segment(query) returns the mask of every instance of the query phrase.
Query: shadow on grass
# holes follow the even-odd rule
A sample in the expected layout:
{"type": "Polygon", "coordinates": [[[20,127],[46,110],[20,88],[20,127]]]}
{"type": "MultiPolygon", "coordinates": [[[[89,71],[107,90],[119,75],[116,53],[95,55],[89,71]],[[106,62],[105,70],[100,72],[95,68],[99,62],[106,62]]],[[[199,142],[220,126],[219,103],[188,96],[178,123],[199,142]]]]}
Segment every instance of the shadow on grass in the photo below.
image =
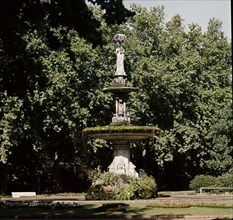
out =
{"type": "Polygon", "coordinates": [[[0,219],[13,218],[11,219],[28,218],[39,218],[43,219],[54,218],[58,219],[63,218],[90,218],[101,219],[105,218],[138,219],[155,219],[159,220],[166,219],[177,219],[181,218],[182,219],[185,215],[156,215],[156,213],[148,215],[144,215],[150,208],[145,206],[141,207],[130,207],[128,204],[122,203],[120,204],[113,204],[115,205],[109,204],[97,205],[89,204],[74,208],[52,208],[24,207],[17,208],[1,207],[0,210],[0,219]]]}
{"type": "Polygon", "coordinates": [[[144,214],[147,213],[150,209],[151,208],[144,206],[146,207],[127,207],[129,208],[123,207],[119,207],[116,209],[113,208],[105,209],[101,207],[97,208],[97,212],[100,212],[98,213],[94,213],[94,215],[92,217],[100,219],[109,218],[131,219],[138,219],[142,220],[145,219],[149,220],[150,219],[157,220],[161,220],[170,219],[168,220],[177,219],[183,219],[185,215],[181,214],[177,215],[169,214],[162,214],[156,215],[156,213],[144,214]]]}
{"type": "Polygon", "coordinates": [[[55,208],[51,207],[47,208],[35,207],[18,207],[20,208],[13,207],[15,208],[2,207],[0,210],[0,218],[40,218],[69,217],[67,218],[74,217],[79,218],[93,215],[95,213],[95,209],[94,205],[89,204],[91,205],[87,205],[74,208],[55,208]]]}
{"type": "MultiPolygon", "coordinates": [[[[136,206],[127,204],[128,203],[115,203],[93,204],[85,204],[75,207],[31,207],[27,206],[21,207],[8,207],[0,206],[0,219],[22,219],[26,218],[28,219],[32,218],[49,219],[73,219],[71,218],[80,219],[90,218],[101,219],[109,219],[113,218],[126,219],[138,219],[142,220],[145,219],[163,220],[184,219],[184,217],[191,214],[179,214],[165,213],[158,212],[145,204],[136,206]]],[[[215,218],[219,220],[222,219],[226,220],[230,220],[230,218],[215,218]]]]}
{"type": "Polygon", "coordinates": [[[158,196],[158,198],[165,198],[172,197],[170,195],[162,193],[161,192],[158,196]]]}

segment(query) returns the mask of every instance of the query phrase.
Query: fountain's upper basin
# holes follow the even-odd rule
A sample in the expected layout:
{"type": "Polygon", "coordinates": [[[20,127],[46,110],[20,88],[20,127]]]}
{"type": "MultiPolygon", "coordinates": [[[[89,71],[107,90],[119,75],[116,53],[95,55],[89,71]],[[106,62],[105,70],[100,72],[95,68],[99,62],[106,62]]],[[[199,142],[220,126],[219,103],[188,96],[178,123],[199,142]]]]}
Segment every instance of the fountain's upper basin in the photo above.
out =
{"type": "Polygon", "coordinates": [[[83,136],[90,137],[97,139],[103,139],[108,141],[112,141],[121,140],[121,141],[126,140],[130,142],[146,139],[152,137],[153,137],[158,134],[160,130],[158,127],[150,126],[114,126],[111,125],[107,126],[93,127],[85,128],[83,131],[83,136]]]}

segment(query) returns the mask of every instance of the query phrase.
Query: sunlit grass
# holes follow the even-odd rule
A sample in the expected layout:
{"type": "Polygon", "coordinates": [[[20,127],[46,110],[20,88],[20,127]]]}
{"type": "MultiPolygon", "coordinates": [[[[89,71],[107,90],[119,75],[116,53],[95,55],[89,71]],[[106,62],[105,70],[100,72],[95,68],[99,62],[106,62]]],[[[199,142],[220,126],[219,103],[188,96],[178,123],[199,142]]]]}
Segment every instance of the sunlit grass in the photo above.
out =
{"type": "MultiPolygon", "coordinates": [[[[146,204],[138,203],[133,203],[128,206],[125,210],[100,210],[101,204],[95,204],[83,205],[77,208],[52,209],[34,208],[24,207],[26,208],[0,208],[0,216],[3,217],[19,218],[20,217],[43,217],[41,218],[48,217],[99,217],[103,216],[108,217],[123,217],[147,216],[149,217],[159,215],[215,215],[220,216],[220,215],[233,217],[232,212],[232,208],[212,208],[200,207],[178,208],[164,208],[150,207],[146,204]]],[[[225,204],[233,201],[222,201],[223,204],[225,204]]]]}
{"type": "MultiPolygon", "coordinates": [[[[125,207],[117,209],[103,209],[101,204],[108,203],[112,203],[109,201],[102,202],[98,201],[74,201],[79,203],[81,205],[77,207],[62,207],[58,208],[54,207],[15,207],[11,208],[0,206],[0,218],[49,218],[56,217],[60,218],[65,217],[79,218],[98,217],[125,217],[129,218],[139,216],[149,217],[158,216],[170,216],[181,217],[185,215],[203,215],[224,216],[228,216],[229,218],[233,218],[233,200],[223,200],[218,199],[218,201],[212,200],[208,202],[203,202],[201,199],[200,201],[195,199],[195,203],[189,200],[176,198],[176,202],[171,199],[162,197],[167,197],[172,194],[176,194],[178,192],[160,192],[159,195],[162,194],[161,198],[153,200],[147,200],[121,201],[121,203],[125,203],[130,205],[125,207]],[[157,204],[164,205],[168,204],[167,207],[159,207],[155,205],[157,204]],[[171,208],[170,204],[174,204],[171,208]]],[[[51,197],[51,199],[55,197],[60,198],[65,198],[82,196],[86,195],[83,193],[64,193],[58,194],[37,195],[37,199],[43,198],[47,198],[51,197]]],[[[188,195],[194,194],[194,191],[185,191],[183,192],[179,192],[179,195],[183,194],[188,195]]]]}

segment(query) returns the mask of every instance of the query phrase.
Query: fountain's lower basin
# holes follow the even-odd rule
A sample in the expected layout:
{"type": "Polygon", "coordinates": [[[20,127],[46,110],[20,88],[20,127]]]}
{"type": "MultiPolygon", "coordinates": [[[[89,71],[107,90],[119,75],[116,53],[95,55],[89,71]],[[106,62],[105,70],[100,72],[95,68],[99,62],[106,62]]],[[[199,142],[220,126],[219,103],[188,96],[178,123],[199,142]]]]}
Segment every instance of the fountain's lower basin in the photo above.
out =
{"type": "Polygon", "coordinates": [[[83,134],[84,136],[88,136],[97,139],[103,139],[108,141],[127,140],[131,142],[139,140],[143,140],[154,136],[158,134],[160,130],[158,127],[150,126],[114,126],[108,125],[110,126],[91,127],[83,129],[83,134]]]}
{"type": "Polygon", "coordinates": [[[103,139],[111,142],[113,148],[113,152],[114,158],[112,162],[109,167],[109,171],[119,174],[125,174],[131,176],[137,177],[138,175],[133,164],[130,160],[130,143],[137,141],[142,140],[153,137],[158,134],[160,130],[158,127],[146,126],[114,126],[108,125],[110,126],[91,127],[83,130],[83,137],[90,137],[96,139],[103,139]]]}

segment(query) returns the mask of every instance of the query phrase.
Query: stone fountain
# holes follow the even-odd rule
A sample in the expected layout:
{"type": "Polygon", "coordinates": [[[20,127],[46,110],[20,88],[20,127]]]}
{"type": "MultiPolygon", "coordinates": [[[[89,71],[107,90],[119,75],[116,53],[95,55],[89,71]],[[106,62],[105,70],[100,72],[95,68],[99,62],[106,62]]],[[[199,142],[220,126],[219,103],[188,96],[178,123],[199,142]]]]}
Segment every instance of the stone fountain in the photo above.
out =
{"type": "Polygon", "coordinates": [[[103,139],[107,141],[112,145],[113,149],[113,154],[114,158],[112,162],[109,166],[109,171],[118,174],[125,174],[131,176],[137,177],[139,175],[136,171],[135,166],[130,160],[130,143],[154,137],[159,131],[159,127],[147,126],[137,126],[131,125],[130,116],[127,110],[127,103],[130,93],[139,90],[135,87],[128,86],[126,73],[124,69],[124,59],[125,51],[122,45],[126,38],[124,34],[117,34],[112,38],[116,43],[117,48],[116,49],[117,60],[116,63],[116,71],[112,83],[112,87],[104,88],[103,91],[112,93],[115,101],[115,113],[112,118],[110,125],[105,126],[85,128],[83,131],[83,136],[98,139],[103,139]]]}

